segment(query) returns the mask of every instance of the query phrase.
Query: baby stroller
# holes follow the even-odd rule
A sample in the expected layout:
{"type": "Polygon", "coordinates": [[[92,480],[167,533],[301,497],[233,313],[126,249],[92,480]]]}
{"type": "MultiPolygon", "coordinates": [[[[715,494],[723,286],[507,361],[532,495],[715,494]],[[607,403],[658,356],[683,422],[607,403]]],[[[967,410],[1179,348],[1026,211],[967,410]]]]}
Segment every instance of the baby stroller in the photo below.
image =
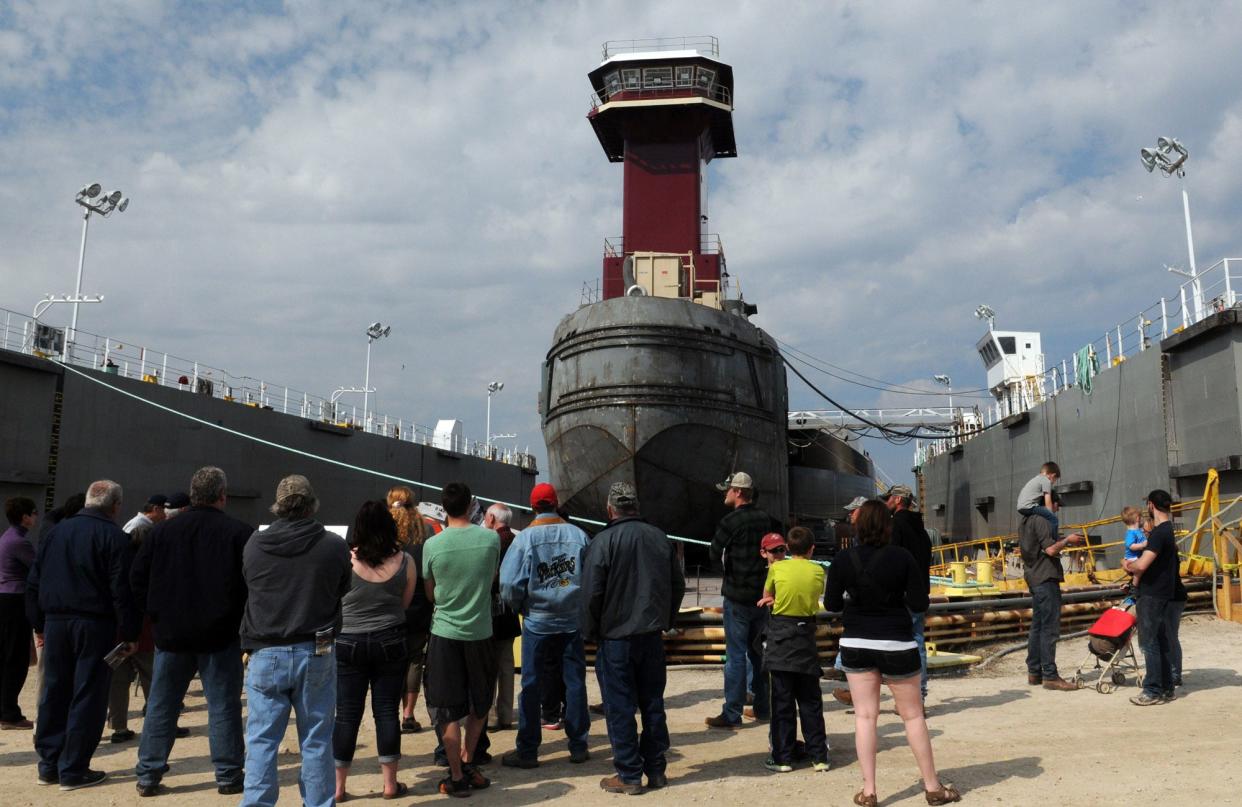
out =
{"type": "Polygon", "coordinates": [[[1076,672],[1074,680],[1079,687],[1085,686],[1087,676],[1083,673],[1094,657],[1094,667],[1088,671],[1088,675],[1095,676],[1095,671],[1100,670],[1093,687],[1099,692],[1107,695],[1126,682],[1126,673],[1132,673],[1138,681],[1139,668],[1132,644],[1132,639],[1137,621],[1128,604],[1124,607],[1114,606],[1105,611],[1088,630],[1088,654],[1076,672]]]}

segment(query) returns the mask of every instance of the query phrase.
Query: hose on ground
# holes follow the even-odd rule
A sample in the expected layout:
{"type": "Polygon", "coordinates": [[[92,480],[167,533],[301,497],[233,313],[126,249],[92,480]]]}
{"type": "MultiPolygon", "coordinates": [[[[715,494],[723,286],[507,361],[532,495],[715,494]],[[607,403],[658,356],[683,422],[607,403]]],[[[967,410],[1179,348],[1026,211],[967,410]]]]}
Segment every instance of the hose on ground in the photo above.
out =
{"type": "MultiPolygon", "coordinates": [[[[1026,649],[1029,645],[1028,641],[1021,642],[1006,646],[994,652],[975,665],[974,669],[979,670],[984,669],[999,658],[1022,649],[1026,649]]],[[[1083,630],[1060,636],[1057,641],[1062,642],[1071,639],[1079,638],[1088,634],[1089,630],[1083,630]]]]}

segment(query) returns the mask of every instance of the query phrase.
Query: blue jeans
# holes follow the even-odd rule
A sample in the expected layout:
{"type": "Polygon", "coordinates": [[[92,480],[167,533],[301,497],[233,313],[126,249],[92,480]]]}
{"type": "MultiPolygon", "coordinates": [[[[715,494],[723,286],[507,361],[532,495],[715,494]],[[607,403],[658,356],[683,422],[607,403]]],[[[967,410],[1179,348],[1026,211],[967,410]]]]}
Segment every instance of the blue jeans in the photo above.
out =
{"type": "Polygon", "coordinates": [[[927,654],[924,636],[925,612],[917,613],[911,612],[914,641],[918,644],[921,666],[921,693],[923,700],[927,698],[928,684],[927,654]]]}
{"type": "Polygon", "coordinates": [[[1153,697],[1161,697],[1174,691],[1172,657],[1169,624],[1171,612],[1169,600],[1148,596],[1140,596],[1137,604],[1139,644],[1144,656],[1145,670],[1143,681],[1143,693],[1153,697]]]}
{"type": "Polygon", "coordinates": [[[617,639],[601,639],[597,649],[596,672],[603,698],[609,738],[613,753],[614,766],[620,779],[627,784],[641,784],[644,772],[648,777],[664,773],[670,741],[664,704],[664,694],[667,670],[662,636],[659,631],[617,639]],[[642,725],[641,737],[635,722],[635,712],[639,713],[642,725]]]}
{"type": "Polygon", "coordinates": [[[583,641],[579,633],[555,634],[540,634],[527,630],[522,633],[522,688],[519,697],[518,729],[516,743],[517,756],[526,759],[536,759],[541,741],[542,695],[548,682],[544,679],[550,667],[565,684],[565,706],[564,721],[570,753],[587,751],[587,740],[590,722],[585,683],[586,665],[583,641]]]}
{"type": "Polygon", "coordinates": [[[1182,673],[1182,650],[1179,636],[1180,622],[1187,603],[1184,599],[1179,601],[1175,600],[1169,603],[1166,623],[1169,637],[1172,674],[1172,681],[1174,685],[1181,685],[1182,673]]]}
{"type": "Polygon", "coordinates": [[[1059,529],[1059,517],[1045,506],[1038,505],[1033,507],[1020,509],[1018,512],[1023,516],[1037,515],[1042,517],[1049,521],[1052,530],[1052,534],[1055,539],[1059,529]]]}
{"type": "Polygon", "coordinates": [[[401,742],[400,725],[401,701],[408,659],[406,630],[403,624],[392,628],[371,633],[341,634],[336,640],[337,699],[333,738],[333,756],[336,767],[348,769],[354,759],[366,699],[369,689],[376,736],[375,744],[379,763],[396,763],[400,758],[401,742]]]}
{"type": "Polygon", "coordinates": [[[336,697],[336,654],[314,656],[314,642],[304,642],[293,645],[263,648],[256,651],[251,656],[245,684],[248,706],[245,788],[240,807],[273,807],[278,797],[277,757],[286,731],[291,708],[295,713],[301,758],[299,789],[305,807],[330,807],[334,804],[335,778],[331,747],[336,697]]]}
{"type": "Polygon", "coordinates": [[[175,732],[183,700],[196,670],[200,676],[208,708],[209,747],[217,786],[242,783],[244,755],[241,697],[243,669],[239,644],[235,641],[229,648],[211,653],[171,652],[156,649],[151,686],[141,737],[135,772],[140,786],[158,784],[168,769],[167,761],[175,741],[175,732]]]}
{"type": "Polygon", "coordinates": [[[1060,635],[1061,590],[1058,581],[1053,580],[1038,584],[1031,589],[1031,595],[1033,600],[1031,621],[1029,631],[1026,665],[1029,674],[1040,676],[1045,679],[1054,679],[1058,677],[1056,662],[1056,644],[1060,635]]]}
{"type": "Polygon", "coordinates": [[[724,672],[725,701],[721,715],[732,724],[740,724],[747,691],[747,658],[755,670],[752,692],[754,696],[753,707],[756,718],[767,720],[770,715],[770,701],[767,675],[763,672],[762,657],[759,641],[767,622],[767,609],[741,603],[725,598],[723,612],[726,643],[726,658],[724,672]]]}
{"type": "Polygon", "coordinates": [[[42,778],[68,784],[79,782],[85,776],[104,729],[112,671],[102,659],[116,644],[117,623],[108,619],[57,617],[46,619],[44,637],[44,683],[39,698],[34,744],[39,758],[38,771],[42,778]]]}

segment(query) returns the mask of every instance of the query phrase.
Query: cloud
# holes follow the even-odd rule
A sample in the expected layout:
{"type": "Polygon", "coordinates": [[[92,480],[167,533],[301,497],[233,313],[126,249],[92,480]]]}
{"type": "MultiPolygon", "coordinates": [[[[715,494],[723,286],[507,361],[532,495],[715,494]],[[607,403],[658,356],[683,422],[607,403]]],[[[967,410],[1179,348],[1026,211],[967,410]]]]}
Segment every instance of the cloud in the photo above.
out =
{"type": "MultiPolygon", "coordinates": [[[[0,258],[7,308],[26,313],[44,292],[69,290],[80,234],[71,193],[93,179],[122,186],[134,198],[129,212],[91,225],[85,291],[108,295],[105,305],[83,310],[82,327],[316,394],[360,384],[367,322],[392,322],[393,336],[373,349],[378,409],[423,423],[456,416],[480,440],[488,380],[507,382],[493,406],[493,427],[534,448],[542,444],[535,406],[539,364],[557,321],[579,304],[582,283],[599,277],[602,237],[620,232],[621,167],[606,163],[585,120],[590,90],[586,78],[605,39],[701,30],[700,11],[650,3],[390,3],[336,7],[299,2],[222,10],[152,2],[111,3],[86,16],[72,3],[16,2],[0,18],[0,258]]],[[[711,26],[735,72],[739,158],[712,164],[711,220],[762,326],[795,347],[876,378],[921,386],[932,373],[949,373],[963,390],[984,385],[974,345],[982,326],[970,314],[981,301],[994,306],[1004,327],[1040,330],[1051,362],[1177,289],[1162,263],[1186,263],[1178,183],[1142,172],[1136,151],[1163,133],[1178,136],[1193,150],[1188,176],[1201,267],[1229,251],[1242,201],[1242,89],[1234,37],[1242,12],[1230,5],[1192,3],[1136,9],[1125,3],[1050,3],[1020,8],[960,3],[792,5],[773,15],[769,3],[719,5],[711,26]]],[[[835,398],[855,407],[886,403],[879,392],[820,377],[835,398]]],[[[909,450],[877,444],[875,455],[896,476],[909,467],[909,450]]],[[[808,409],[821,404],[794,378],[790,405],[808,409]]]]}

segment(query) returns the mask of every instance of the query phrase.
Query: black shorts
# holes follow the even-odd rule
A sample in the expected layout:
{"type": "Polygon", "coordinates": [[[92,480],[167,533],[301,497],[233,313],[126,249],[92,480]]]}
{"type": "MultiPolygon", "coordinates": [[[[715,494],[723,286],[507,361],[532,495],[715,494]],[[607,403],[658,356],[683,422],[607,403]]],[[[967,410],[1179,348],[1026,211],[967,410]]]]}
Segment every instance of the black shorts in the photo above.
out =
{"type": "Polygon", "coordinates": [[[424,673],[424,684],[427,707],[433,723],[438,726],[458,721],[469,715],[485,719],[493,702],[497,670],[495,643],[491,638],[477,641],[454,640],[432,634],[428,642],[424,673]]]}
{"type": "Polygon", "coordinates": [[[859,673],[877,671],[886,679],[902,679],[921,674],[921,658],[917,648],[890,651],[848,647],[840,647],[842,667],[846,673],[859,673]]]}

